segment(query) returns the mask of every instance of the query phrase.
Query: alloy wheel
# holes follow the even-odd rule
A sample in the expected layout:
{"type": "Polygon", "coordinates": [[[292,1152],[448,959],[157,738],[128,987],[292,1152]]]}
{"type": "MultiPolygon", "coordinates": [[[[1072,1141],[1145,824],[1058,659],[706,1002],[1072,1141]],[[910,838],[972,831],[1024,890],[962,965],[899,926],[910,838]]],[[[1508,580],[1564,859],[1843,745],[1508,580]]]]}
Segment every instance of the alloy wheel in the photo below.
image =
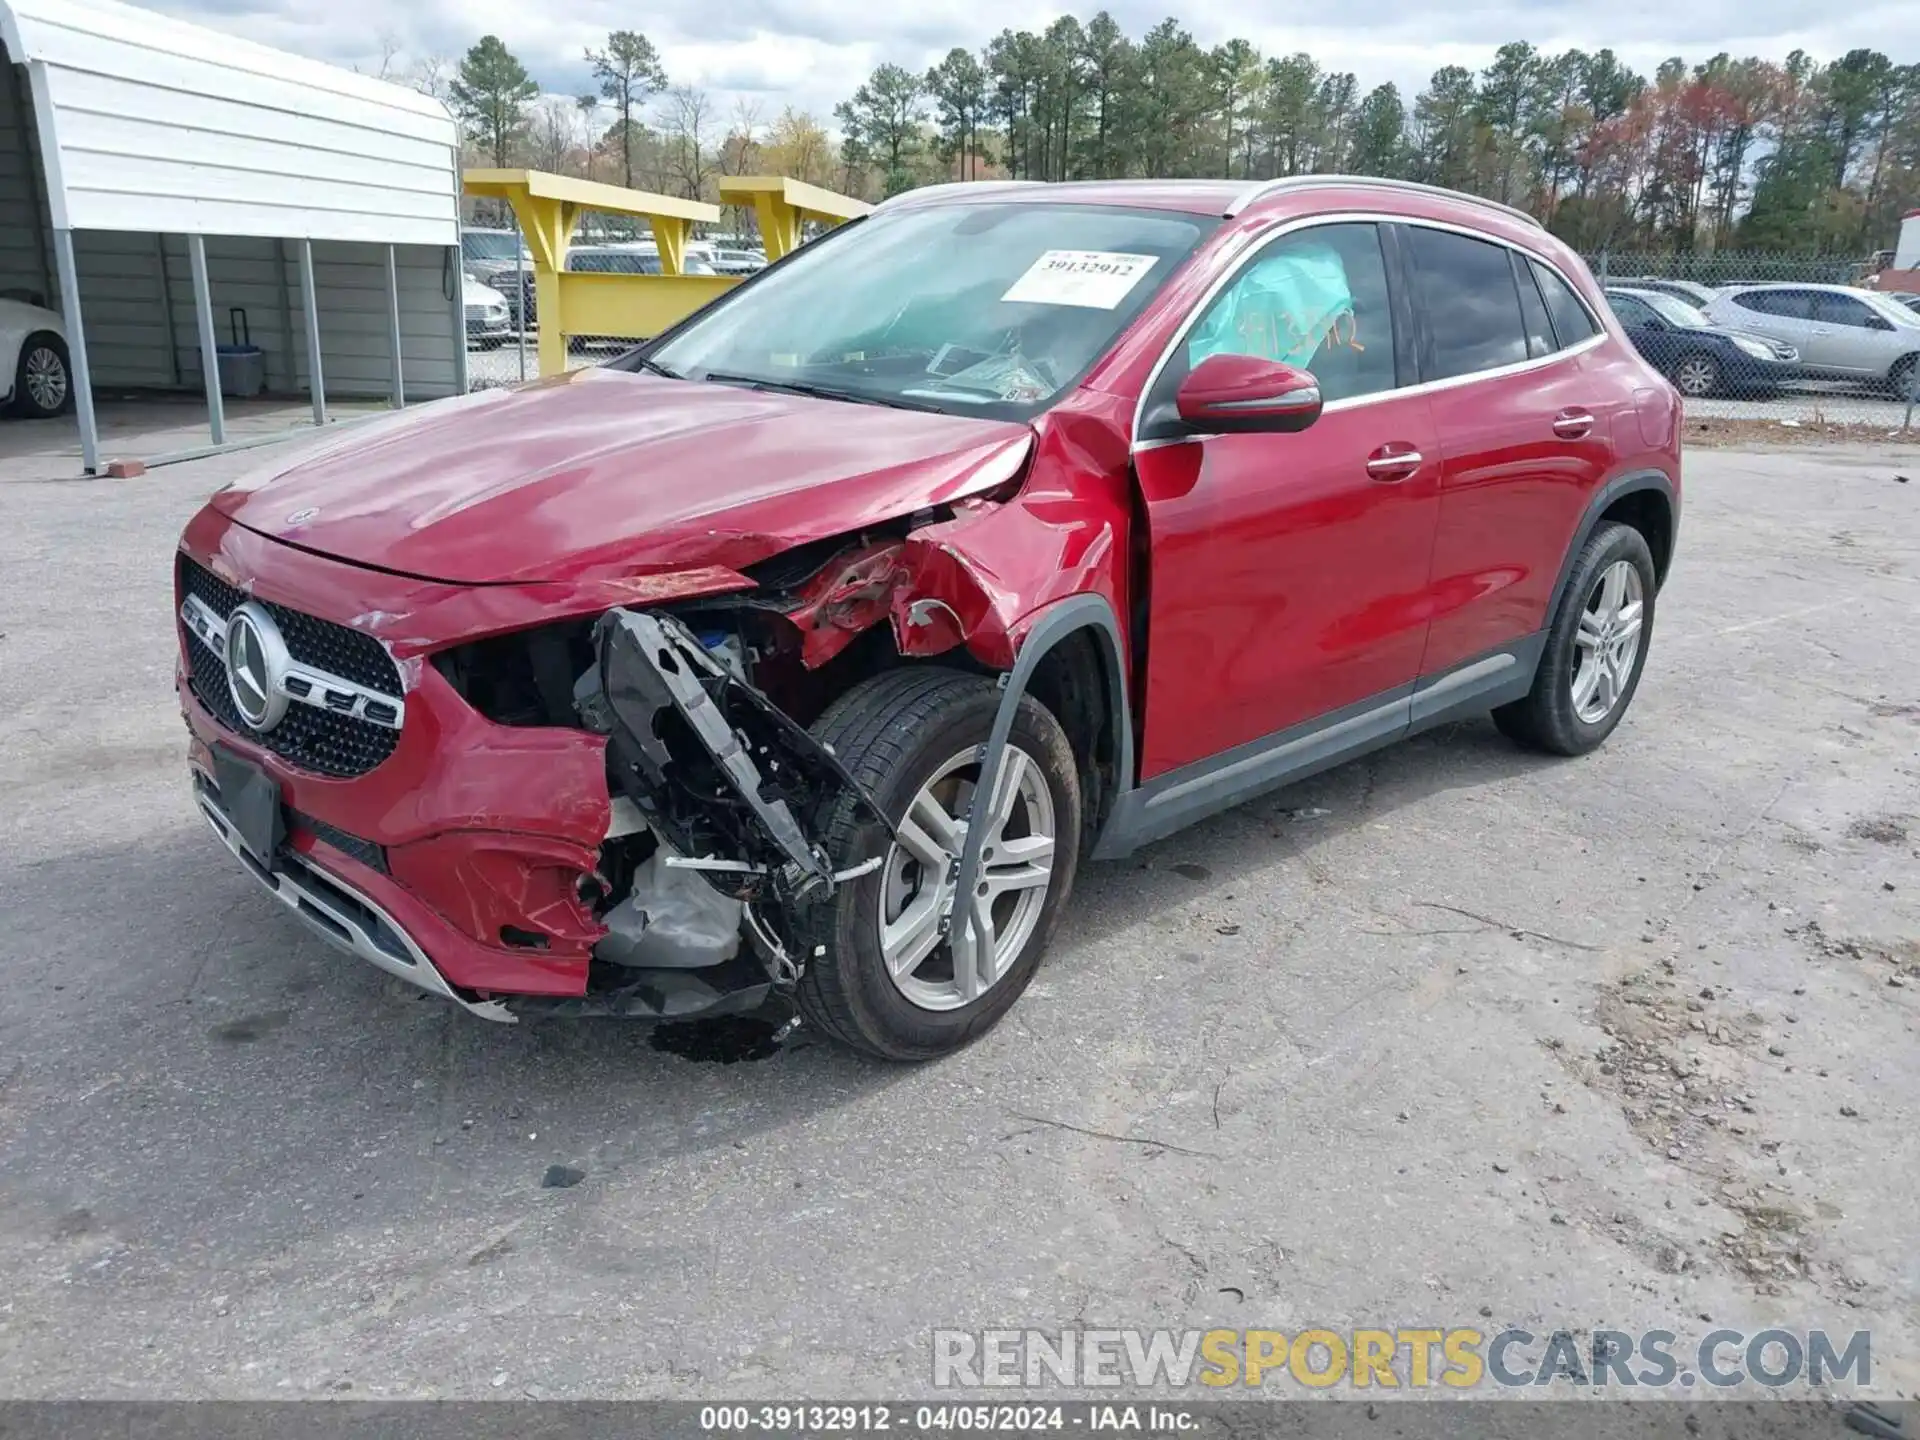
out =
{"type": "Polygon", "coordinates": [[[68,393],[68,376],[64,360],[51,346],[41,345],[29,351],[23,367],[25,390],[36,408],[47,413],[57,412],[64,404],[68,393]]]}
{"type": "Polygon", "coordinates": [[[980,821],[986,828],[971,905],[972,931],[966,954],[957,954],[942,923],[957,911],[954,887],[979,771],[977,746],[949,758],[920,789],[898,826],[899,840],[891,846],[882,867],[879,900],[880,947],[889,977],[905,999],[926,1010],[953,1010],[973,1002],[1011,971],[1040,920],[1052,878],[1057,836],[1052,795],[1041,767],[1015,743],[1003,755],[994,801],[980,821]]]}
{"type": "Polygon", "coordinates": [[[1641,645],[1644,615],[1644,588],[1639,570],[1628,560],[1618,560],[1606,568],[1598,578],[1584,607],[1574,639],[1579,658],[1571,676],[1571,698],[1576,715],[1586,724],[1597,724],[1606,719],[1627,689],[1641,645]]]}

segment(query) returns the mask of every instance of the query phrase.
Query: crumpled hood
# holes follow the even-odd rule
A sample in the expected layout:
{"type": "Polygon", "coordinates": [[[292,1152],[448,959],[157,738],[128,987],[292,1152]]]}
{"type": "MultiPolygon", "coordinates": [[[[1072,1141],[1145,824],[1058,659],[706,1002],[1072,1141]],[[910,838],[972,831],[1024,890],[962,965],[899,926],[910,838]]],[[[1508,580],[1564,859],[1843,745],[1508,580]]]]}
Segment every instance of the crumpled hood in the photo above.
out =
{"type": "Polygon", "coordinates": [[[825,400],[589,368],[515,390],[485,391],[366,424],[277,463],[215,495],[214,508],[251,530],[336,558],[423,578],[468,583],[566,581],[712,565],[739,568],[809,540],[832,536],[993,487],[1017,474],[1034,438],[1026,425],[825,400]]]}

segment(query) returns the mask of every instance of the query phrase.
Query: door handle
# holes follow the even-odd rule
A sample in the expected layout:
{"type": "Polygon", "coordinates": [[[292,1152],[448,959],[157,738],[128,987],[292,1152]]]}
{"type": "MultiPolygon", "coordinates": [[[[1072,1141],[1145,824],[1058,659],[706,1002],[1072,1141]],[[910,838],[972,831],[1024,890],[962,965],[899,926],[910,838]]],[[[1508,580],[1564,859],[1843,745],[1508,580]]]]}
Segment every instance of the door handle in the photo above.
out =
{"type": "Polygon", "coordinates": [[[1379,448],[1371,454],[1364,465],[1370,479],[1386,483],[1399,482],[1411,476],[1423,463],[1423,455],[1403,442],[1393,442],[1379,448]]]}
{"type": "Polygon", "coordinates": [[[1552,421],[1552,428],[1555,434],[1561,438],[1571,440],[1583,439],[1594,429],[1594,417],[1584,410],[1570,409],[1562,412],[1552,421]]]}

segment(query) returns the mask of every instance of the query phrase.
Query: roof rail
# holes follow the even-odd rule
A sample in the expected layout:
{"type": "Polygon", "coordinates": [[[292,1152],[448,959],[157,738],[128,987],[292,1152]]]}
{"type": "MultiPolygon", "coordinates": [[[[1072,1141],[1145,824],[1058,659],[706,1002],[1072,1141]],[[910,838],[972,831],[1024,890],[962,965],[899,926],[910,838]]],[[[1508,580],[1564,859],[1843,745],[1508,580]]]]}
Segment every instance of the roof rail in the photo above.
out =
{"type": "Polygon", "coordinates": [[[1498,211],[1541,229],[1545,228],[1536,217],[1516,207],[1465,192],[1411,181],[1369,176],[1334,174],[1312,174],[1281,177],[1251,185],[1232,202],[1224,213],[1228,218],[1238,214],[1252,204],[1271,195],[1297,189],[1366,187],[1436,196],[1459,201],[1498,211]]]}
{"type": "Polygon", "coordinates": [[[1009,189],[1030,187],[1044,183],[1032,180],[996,180],[992,181],[954,181],[910,188],[885,199],[875,206],[875,210],[884,209],[902,201],[963,190],[983,194],[1009,189]]]}

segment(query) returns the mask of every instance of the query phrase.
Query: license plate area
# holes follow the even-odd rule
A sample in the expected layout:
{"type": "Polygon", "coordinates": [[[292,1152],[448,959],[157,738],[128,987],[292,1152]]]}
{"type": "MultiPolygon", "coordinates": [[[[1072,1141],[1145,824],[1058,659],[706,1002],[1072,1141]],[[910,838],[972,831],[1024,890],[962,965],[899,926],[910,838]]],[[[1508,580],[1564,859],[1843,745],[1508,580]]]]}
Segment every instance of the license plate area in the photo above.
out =
{"type": "Polygon", "coordinates": [[[278,782],[260,766],[217,743],[211,747],[215,786],[219,789],[216,803],[244,848],[263,870],[272,871],[275,855],[286,836],[285,814],[278,782]]]}

